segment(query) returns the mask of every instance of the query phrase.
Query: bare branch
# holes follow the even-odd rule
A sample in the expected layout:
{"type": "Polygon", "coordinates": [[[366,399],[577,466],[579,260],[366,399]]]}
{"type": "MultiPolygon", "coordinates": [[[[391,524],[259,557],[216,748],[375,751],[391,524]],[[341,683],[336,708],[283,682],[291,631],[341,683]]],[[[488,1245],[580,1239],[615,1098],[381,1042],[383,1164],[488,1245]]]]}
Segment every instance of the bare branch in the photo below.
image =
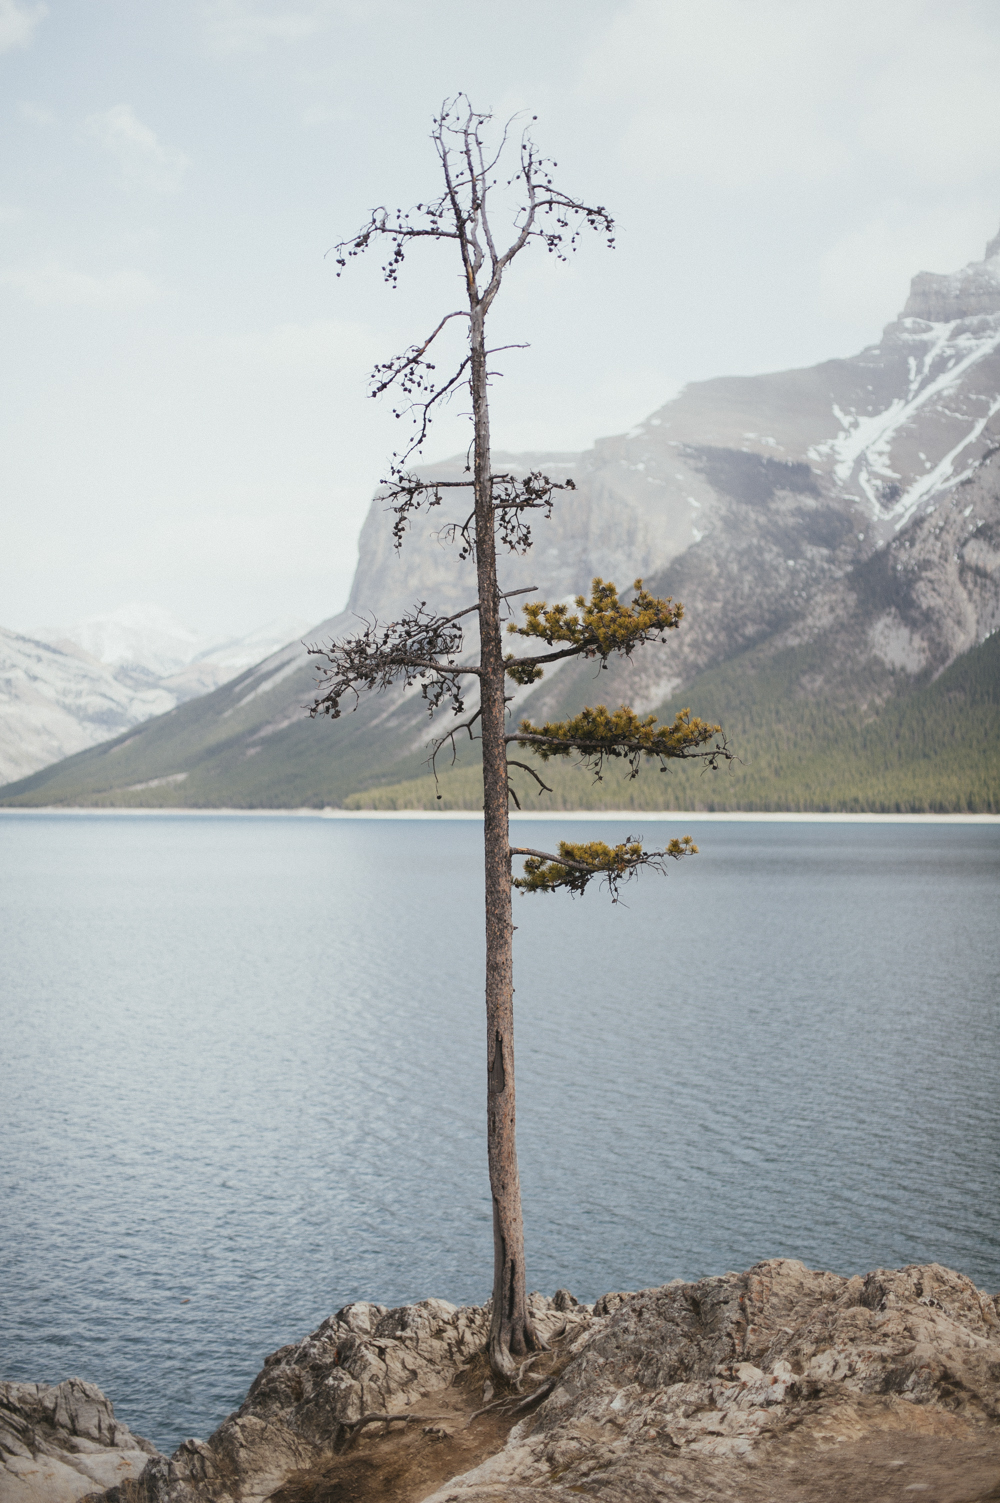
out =
{"type": "MultiPolygon", "coordinates": [[[[457,388],[465,371],[470,367],[471,357],[466,356],[448,379],[437,384],[426,382],[422,373],[423,369],[434,370],[433,365],[417,364],[404,375],[401,384],[403,394],[409,398],[414,392],[429,391],[429,396],[406,401],[399,409],[393,409],[393,415],[396,419],[411,415],[414,425],[415,435],[402,453],[393,456],[392,475],[400,475],[405,465],[412,455],[420,451],[427,437],[435,406],[450,399],[457,388]]],[[[379,392],[373,391],[371,396],[377,396],[379,392]]]]}
{"type": "Polygon", "coordinates": [[[475,740],[472,728],[481,716],[481,708],[476,710],[468,720],[454,727],[443,735],[433,741],[431,753],[427,761],[435,780],[436,798],[441,800],[439,777],[436,762],[437,756],[446,744],[451,743],[451,758],[450,765],[454,766],[457,759],[457,747],[455,738],[463,730],[467,731],[470,742],[475,740]]]}
{"type": "MultiPolygon", "coordinates": [[[[370,395],[378,396],[392,384],[405,376],[406,372],[422,364],[425,370],[430,371],[436,369],[432,364],[420,361],[423,355],[451,319],[470,316],[468,310],[457,310],[445,316],[427,339],[420,346],[412,346],[388,362],[376,366],[370,379],[370,395]],[[388,376],[380,377],[378,372],[388,372],[388,376]]],[[[416,378],[413,377],[414,384],[403,389],[409,390],[416,389],[416,378]]]]}
{"type": "MultiPolygon", "coordinates": [[[[553,481],[541,471],[534,471],[523,477],[502,473],[491,476],[491,492],[493,513],[496,520],[495,534],[509,552],[525,554],[532,545],[531,527],[521,519],[525,511],[541,510],[546,518],[550,516],[554,503],[554,493],[561,490],[576,490],[575,482],[570,478],[563,482],[553,481]]],[[[463,521],[448,523],[441,530],[441,537],[450,542],[461,540],[460,558],[470,557],[476,552],[473,528],[474,512],[463,521]]]]}
{"type": "Polygon", "coordinates": [[[441,491],[448,489],[470,489],[474,487],[474,481],[424,481],[417,475],[397,470],[393,479],[380,482],[386,488],[382,496],[387,504],[385,509],[396,514],[392,529],[395,549],[400,548],[413,515],[425,507],[430,508],[441,505],[441,491]]]}
{"type": "Polygon", "coordinates": [[[539,775],[530,765],[514,759],[507,758],[507,767],[517,767],[530,775],[538,783],[540,792],[550,792],[554,791],[547,785],[543,781],[539,775]]]}
{"type": "MultiPolygon", "coordinates": [[[[515,237],[503,254],[498,250],[487,207],[488,196],[495,183],[492,175],[504,151],[512,120],[503,128],[496,152],[487,153],[484,134],[492,116],[474,110],[466,95],[460,94],[444,102],[433,122],[432,139],[442,172],[444,192],[408,210],[375,207],[366,223],[353,235],[334,246],[338,277],[348,262],[378,243],[388,242],[389,253],[381,271],[386,282],[395,287],[409,245],[418,239],[457,240],[462,257],[469,308],[446,316],[426,341],[412,346],[372,373],[371,394],[376,397],[395,384],[409,399],[396,415],[411,414],[415,422],[414,438],[399,460],[399,469],[423,444],[438,404],[451,395],[470,369],[467,360],[446,380],[440,380],[425,353],[452,317],[478,319],[479,330],[498,292],[507,266],[532,238],[541,239],[547,249],[564,259],[575,248],[584,226],[605,233],[613,245],[613,221],[604,206],[587,204],[554,187],[550,170],[555,164],[537,154],[527,129],[521,139],[518,166],[508,185],[521,184],[522,206],[514,217],[515,237]],[[488,258],[490,272],[484,286],[479,282],[488,258]]],[[[506,545],[522,552],[531,538],[514,530],[513,541],[504,539],[506,545]]]]}
{"type": "Polygon", "coordinates": [[[453,620],[430,615],[422,602],[413,612],[382,628],[375,619],[365,625],[364,631],[327,647],[310,646],[308,653],[326,659],[326,664],[319,669],[319,692],[309,711],[313,718],[322,713],[338,719],[344,695],[353,694],[356,709],[361,689],[383,691],[400,679],[407,687],[418,681],[430,715],[447,699],[456,715],[464,710],[461,675],[480,675],[479,666],[457,662],[463,647],[463,633],[453,620]]]}
{"type": "MultiPolygon", "coordinates": [[[[528,593],[533,593],[538,587],[532,586],[530,587],[522,587],[516,590],[501,593],[498,598],[502,600],[508,599],[521,594],[528,593]]],[[[445,619],[449,622],[457,620],[472,612],[480,610],[480,602],[478,601],[472,605],[456,613],[452,616],[445,619]]]]}
{"type": "MultiPolygon", "coordinates": [[[[541,510],[546,518],[551,515],[556,491],[575,491],[576,486],[571,476],[562,482],[553,481],[541,471],[533,471],[522,478],[506,472],[491,476],[494,515],[497,519],[497,535],[510,552],[525,554],[532,544],[531,527],[522,520],[522,513],[541,510]]],[[[441,491],[449,489],[473,489],[474,481],[428,481],[415,474],[398,470],[391,481],[383,481],[386,509],[395,513],[396,519],[393,525],[394,547],[400,547],[413,515],[422,509],[438,506],[442,503],[441,491]]],[[[474,511],[464,518],[444,524],[437,535],[448,543],[460,542],[460,559],[472,558],[475,553],[474,511]]]]}

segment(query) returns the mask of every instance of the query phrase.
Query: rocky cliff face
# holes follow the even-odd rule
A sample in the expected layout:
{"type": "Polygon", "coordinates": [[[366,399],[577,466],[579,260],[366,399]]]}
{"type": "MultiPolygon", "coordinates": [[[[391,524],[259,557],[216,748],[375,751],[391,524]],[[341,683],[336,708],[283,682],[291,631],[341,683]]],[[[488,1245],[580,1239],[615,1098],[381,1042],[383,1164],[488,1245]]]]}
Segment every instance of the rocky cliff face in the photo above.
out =
{"type": "Polygon", "coordinates": [[[534,1315],[550,1349],[525,1366],[515,1389],[495,1395],[483,1354],[488,1309],[458,1309],[435,1299],[395,1310],[363,1303],[342,1310],[305,1339],[270,1356],[242,1406],[204,1443],[188,1441],[168,1460],[155,1456],[137,1481],[125,1481],[103,1495],[103,1503],[327,1503],[334,1498],[377,1497],[400,1503],[525,1503],[579,1495],[614,1503],[683,1498],[692,1503],[801,1503],[808,1499],[879,1503],[924,1492],[941,1503],[986,1503],[1000,1483],[1000,1322],[995,1301],[960,1275],[935,1264],[845,1278],[778,1258],[743,1272],[629,1294],[609,1294],[588,1308],[562,1290],[551,1300],[532,1295],[534,1315]]]}
{"type": "MultiPolygon", "coordinates": [[[[776,649],[833,631],[858,667],[871,658],[908,677],[939,671],[995,628],[1000,617],[1000,463],[993,457],[1000,449],[1000,235],[983,258],[951,276],[918,274],[902,316],[886,328],[880,341],[854,357],[803,370],[695,383],[625,436],[601,440],[585,455],[495,455],[495,469],[542,469],[557,479],[574,478],[577,490],[560,496],[551,520],[537,523],[531,553],[503,563],[506,588],[534,584],[551,599],[574,595],[597,573],[624,587],[639,575],[686,602],[687,620],[664,653],[649,652],[600,686],[648,711],[689,682],[699,672],[769,638],[776,649]]],[[[460,510],[455,500],[417,519],[401,551],[395,550],[377,497],[362,533],[360,561],[349,608],[388,618],[420,599],[449,611],[473,600],[472,566],[457,568],[440,531],[460,510]]],[[[579,667],[564,670],[530,704],[536,714],[567,695],[567,679],[590,680],[579,667]]],[[[457,461],[427,468],[424,473],[454,480],[463,473],[457,461]]]]}

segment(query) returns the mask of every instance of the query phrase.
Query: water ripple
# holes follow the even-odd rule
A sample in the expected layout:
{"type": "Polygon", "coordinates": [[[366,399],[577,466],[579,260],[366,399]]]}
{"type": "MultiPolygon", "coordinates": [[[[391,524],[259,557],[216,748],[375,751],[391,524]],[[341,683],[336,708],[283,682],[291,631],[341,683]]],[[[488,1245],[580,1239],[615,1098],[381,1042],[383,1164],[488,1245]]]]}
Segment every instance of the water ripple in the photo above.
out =
{"type": "MultiPolygon", "coordinates": [[[[483,1132],[481,832],[472,824],[0,816],[4,924],[0,1132],[2,1376],[51,1381],[77,1373],[106,1387],[126,1421],[168,1449],[186,1434],[205,1435],[240,1398],[266,1351],[297,1337],[350,1298],[483,1300],[490,1286],[492,1253],[483,1132]]],[[[700,857],[630,890],[626,905],[541,897],[516,902],[517,1055],[520,1152],[532,1286],[570,1286],[579,1297],[742,1267],[779,1254],[845,1272],[935,1258],[999,1288],[997,1037],[1000,1033],[999,840],[991,827],[714,824],[700,839],[700,857]]],[[[564,820],[536,839],[589,838],[595,831],[564,820]]]]}

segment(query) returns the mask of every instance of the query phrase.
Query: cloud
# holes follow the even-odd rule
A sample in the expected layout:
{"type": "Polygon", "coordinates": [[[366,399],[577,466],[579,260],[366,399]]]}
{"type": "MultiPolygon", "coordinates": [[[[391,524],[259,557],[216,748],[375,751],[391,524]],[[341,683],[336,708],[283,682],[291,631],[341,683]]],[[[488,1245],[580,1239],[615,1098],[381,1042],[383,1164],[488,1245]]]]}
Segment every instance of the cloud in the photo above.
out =
{"type": "Polygon", "coordinates": [[[24,47],[30,44],[36,28],[48,12],[48,7],[40,3],[26,7],[17,0],[0,0],[0,54],[18,47],[24,47]]]}
{"type": "Polygon", "coordinates": [[[138,270],[126,269],[101,277],[50,263],[42,267],[0,267],[0,285],[19,292],[32,303],[45,306],[60,305],[66,306],[126,308],[140,306],[160,299],[165,294],[162,286],[138,270]]]}
{"type": "Polygon", "coordinates": [[[771,183],[844,179],[873,165],[927,186],[954,186],[995,170],[1000,151],[1000,35],[995,4],[982,0],[882,0],[874,6],[867,0],[701,0],[631,0],[593,39],[585,57],[579,92],[618,113],[621,149],[632,169],[656,177],[689,177],[726,190],[751,190],[771,183]]]}
{"type": "Polygon", "coordinates": [[[139,120],[129,105],[121,104],[104,111],[90,115],[85,122],[87,130],[118,162],[125,181],[131,185],[162,193],[172,193],[179,189],[190,162],[186,156],[163,146],[154,132],[139,120]]]}
{"type": "Polygon", "coordinates": [[[207,0],[204,9],[204,21],[209,42],[213,49],[221,52],[258,51],[273,43],[293,44],[311,39],[340,22],[355,20],[370,23],[375,14],[393,6],[394,0],[303,0],[290,4],[285,0],[207,0]]]}

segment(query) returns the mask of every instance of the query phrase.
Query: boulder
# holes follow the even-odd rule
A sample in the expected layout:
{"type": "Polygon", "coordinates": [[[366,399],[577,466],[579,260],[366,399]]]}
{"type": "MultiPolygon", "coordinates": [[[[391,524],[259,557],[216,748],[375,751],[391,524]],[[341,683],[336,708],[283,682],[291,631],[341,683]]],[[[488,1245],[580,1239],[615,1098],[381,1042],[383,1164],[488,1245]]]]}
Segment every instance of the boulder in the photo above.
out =
{"type": "Polygon", "coordinates": [[[0,1503],[72,1503],[139,1475],[151,1458],[159,1455],[155,1448],[115,1418],[112,1404],[96,1386],[74,1378],[53,1386],[32,1383],[0,1382],[0,1503]]]}

